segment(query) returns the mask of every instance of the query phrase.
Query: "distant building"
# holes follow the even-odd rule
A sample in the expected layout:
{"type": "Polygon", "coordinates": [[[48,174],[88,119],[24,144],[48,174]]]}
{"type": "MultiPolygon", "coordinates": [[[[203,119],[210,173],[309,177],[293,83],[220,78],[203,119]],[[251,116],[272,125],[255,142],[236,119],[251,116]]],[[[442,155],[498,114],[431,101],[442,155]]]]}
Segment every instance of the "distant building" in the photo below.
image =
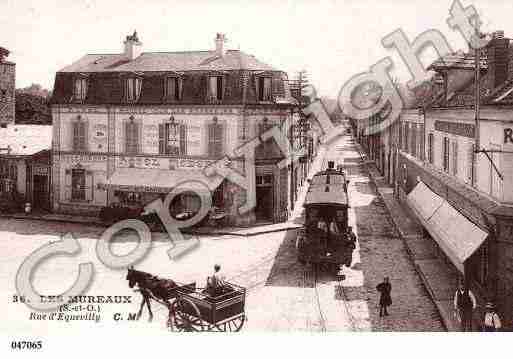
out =
{"type": "MultiPolygon", "coordinates": [[[[270,66],[239,50],[226,50],[224,34],[217,34],[214,51],[143,52],[139,36],[135,33],[125,38],[123,54],[90,54],[57,72],[51,105],[54,130],[53,159],[53,210],[63,213],[97,214],[101,208],[117,202],[129,206],[142,206],[158,198],[162,198],[184,179],[207,181],[215,206],[225,212],[233,224],[249,224],[258,220],[276,222],[286,220],[289,207],[288,195],[291,181],[290,167],[279,168],[277,164],[285,157],[273,140],[261,144],[255,151],[255,173],[244,173],[250,179],[247,192],[226,180],[205,177],[203,169],[227,155],[231,158],[231,167],[243,173],[244,167],[243,157],[235,155],[235,149],[274,125],[284,126],[297,122],[296,103],[289,92],[287,74],[270,66]],[[236,211],[246,200],[246,196],[254,196],[257,204],[255,210],[243,216],[236,211]]],[[[176,202],[176,211],[193,212],[198,208],[198,198],[183,193],[176,202]]]]}
{"type": "MultiPolygon", "coordinates": [[[[4,126],[10,123],[13,123],[15,118],[15,64],[6,60],[9,54],[8,50],[0,46],[0,126],[4,126]]],[[[2,145],[0,142],[0,148],[2,145]]]]}
{"type": "Polygon", "coordinates": [[[482,51],[480,65],[480,126],[476,128],[475,115],[475,55],[461,52],[448,55],[429,66],[436,74],[426,95],[418,98],[417,104],[403,111],[398,120],[383,133],[373,136],[362,136],[361,143],[374,140],[374,146],[368,148],[371,158],[375,159],[388,179],[395,184],[397,195],[406,206],[410,208],[425,229],[426,237],[432,239],[439,249],[439,254],[472,289],[482,304],[490,300],[496,303],[507,328],[513,328],[513,200],[513,47],[502,31],[497,31],[488,45],[482,51]],[[390,156],[379,156],[381,149],[388,153],[390,148],[390,156]],[[479,153],[476,144],[476,133],[480,138],[479,153]]]}
{"type": "Polygon", "coordinates": [[[28,125],[7,125],[6,128],[0,128],[0,196],[7,194],[16,194],[15,198],[20,198],[24,201],[19,203],[20,209],[25,201],[31,203],[34,209],[51,210],[51,158],[52,126],[28,125]]]}

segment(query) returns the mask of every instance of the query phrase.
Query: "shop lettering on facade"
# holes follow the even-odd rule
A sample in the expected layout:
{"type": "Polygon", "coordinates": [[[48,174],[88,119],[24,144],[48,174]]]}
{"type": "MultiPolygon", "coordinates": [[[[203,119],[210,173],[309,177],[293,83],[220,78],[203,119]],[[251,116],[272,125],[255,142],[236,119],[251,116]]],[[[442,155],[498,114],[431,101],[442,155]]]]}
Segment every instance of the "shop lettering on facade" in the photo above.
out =
{"type": "Polygon", "coordinates": [[[164,167],[162,162],[166,159],[157,158],[143,157],[129,157],[121,156],[118,163],[118,167],[131,168],[155,169],[162,169],[160,168],[166,169],[166,165],[164,167]]]}
{"type": "Polygon", "coordinates": [[[66,162],[76,163],[89,162],[103,162],[107,161],[107,156],[103,155],[67,155],[63,156],[63,161],[66,162]]]}

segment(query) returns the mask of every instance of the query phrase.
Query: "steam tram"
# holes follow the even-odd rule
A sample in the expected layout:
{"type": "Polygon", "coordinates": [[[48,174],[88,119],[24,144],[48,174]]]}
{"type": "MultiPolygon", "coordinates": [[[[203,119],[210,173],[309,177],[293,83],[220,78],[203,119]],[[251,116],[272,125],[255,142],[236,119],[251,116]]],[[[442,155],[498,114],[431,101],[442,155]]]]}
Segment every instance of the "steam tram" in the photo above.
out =
{"type": "Polygon", "coordinates": [[[351,266],[352,253],[356,245],[347,233],[348,221],[348,195],[347,188],[348,182],[344,173],[341,169],[334,169],[334,162],[330,161],[326,170],[316,173],[311,180],[304,204],[305,212],[305,223],[298,235],[296,244],[299,262],[304,264],[308,263],[330,272],[338,273],[341,265],[351,266]]]}

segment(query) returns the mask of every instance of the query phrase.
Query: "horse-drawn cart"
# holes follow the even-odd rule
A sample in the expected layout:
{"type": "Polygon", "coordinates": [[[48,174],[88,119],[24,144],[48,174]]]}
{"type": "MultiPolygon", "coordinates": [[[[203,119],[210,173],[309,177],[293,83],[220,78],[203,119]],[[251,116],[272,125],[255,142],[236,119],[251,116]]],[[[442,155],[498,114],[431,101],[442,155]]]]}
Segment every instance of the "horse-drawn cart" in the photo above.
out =
{"type": "Polygon", "coordinates": [[[175,301],[171,305],[169,313],[168,326],[171,330],[186,331],[209,331],[236,332],[240,330],[244,324],[246,318],[244,309],[246,292],[245,288],[236,285],[231,283],[225,283],[224,290],[219,295],[213,296],[197,289],[195,283],[186,285],[175,288],[176,297],[175,301]]]}

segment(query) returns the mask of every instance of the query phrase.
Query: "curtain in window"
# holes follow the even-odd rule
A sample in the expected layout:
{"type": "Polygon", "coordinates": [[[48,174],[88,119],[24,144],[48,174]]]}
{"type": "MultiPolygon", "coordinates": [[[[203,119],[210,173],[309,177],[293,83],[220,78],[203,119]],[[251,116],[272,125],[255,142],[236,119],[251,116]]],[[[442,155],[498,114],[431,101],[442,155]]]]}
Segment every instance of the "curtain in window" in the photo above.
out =
{"type": "Polygon", "coordinates": [[[167,87],[166,91],[167,97],[168,99],[172,99],[174,100],[178,99],[178,92],[177,79],[173,77],[168,77],[167,80],[167,87]]]}
{"type": "Polygon", "coordinates": [[[87,92],[87,80],[85,79],[79,79],[75,80],[75,87],[74,98],[78,100],[84,100],[86,96],[87,92]]]}
{"type": "Polygon", "coordinates": [[[458,172],[458,143],[455,141],[453,141],[452,144],[452,174],[456,176],[458,172]]]}
{"type": "Polygon", "coordinates": [[[218,92],[217,94],[218,86],[218,77],[212,76],[209,79],[209,92],[211,99],[217,99],[218,97],[218,92]]]}
{"type": "Polygon", "coordinates": [[[138,152],[139,133],[138,129],[138,125],[135,121],[130,121],[125,124],[125,133],[126,149],[126,153],[129,154],[137,154],[138,152]]]}
{"type": "Polygon", "coordinates": [[[85,151],[86,149],[86,143],[87,127],[85,122],[83,121],[75,121],[73,124],[73,150],[76,151],[85,151]]]}
{"type": "Polygon", "coordinates": [[[223,152],[223,128],[222,124],[217,123],[213,123],[208,125],[209,142],[209,155],[214,157],[218,157],[222,156],[223,152]]]}

